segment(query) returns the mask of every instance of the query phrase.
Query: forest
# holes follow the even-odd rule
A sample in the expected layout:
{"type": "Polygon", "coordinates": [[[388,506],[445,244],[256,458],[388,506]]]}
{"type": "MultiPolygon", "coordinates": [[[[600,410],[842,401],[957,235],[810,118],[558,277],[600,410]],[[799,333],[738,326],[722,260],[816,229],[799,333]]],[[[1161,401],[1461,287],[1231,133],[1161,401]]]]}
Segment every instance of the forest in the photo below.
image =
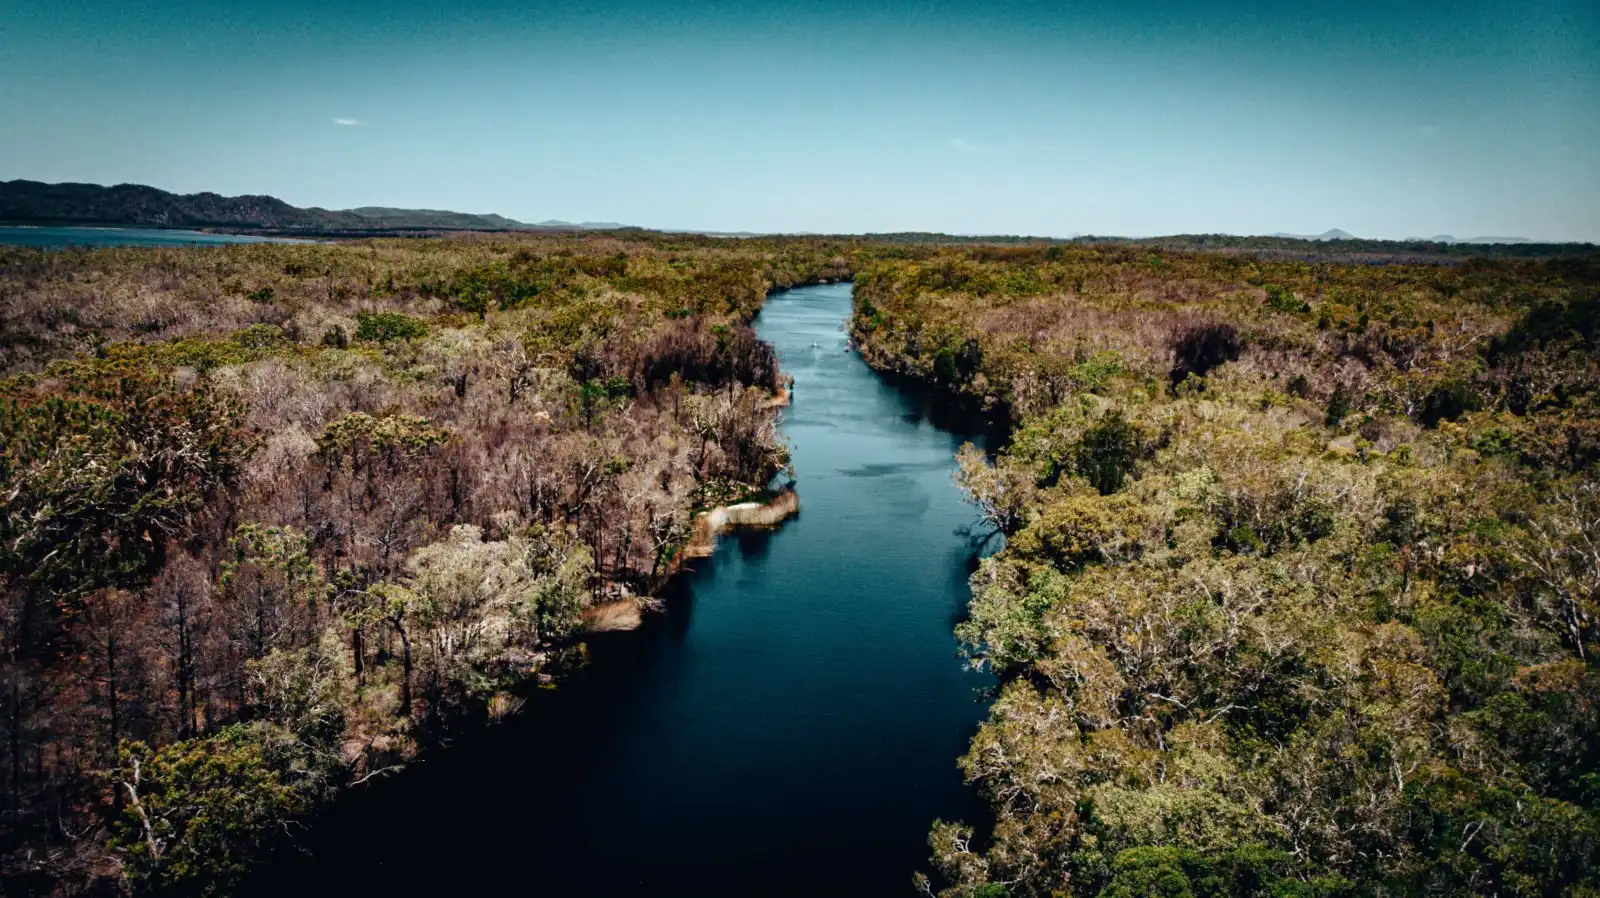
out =
{"type": "Polygon", "coordinates": [[[1124,245],[950,248],[920,259],[878,259],[858,267],[853,332],[870,364],[949,392],[1010,422],[1013,438],[995,458],[963,449],[958,479],[983,519],[977,538],[1004,544],[973,574],[970,616],[958,628],[970,663],[996,672],[1002,685],[961,767],[992,808],[993,821],[938,821],[929,835],[934,867],[918,884],[943,898],[1066,896],[1600,895],[1600,329],[1600,268],[1593,256],[1532,261],[1298,258],[1124,245]]]}
{"type": "Polygon", "coordinates": [[[229,894],[255,862],[281,847],[296,823],[342,789],[389,775],[460,730],[514,713],[526,688],[554,682],[584,660],[583,633],[619,607],[635,613],[678,565],[698,511],[761,493],[788,460],[774,423],[783,385],[773,353],[747,325],[771,289],[850,276],[849,247],[817,241],[460,235],[449,239],[326,244],[42,251],[0,247],[0,637],[1,875],[5,893],[229,894]]]}
{"type": "Polygon", "coordinates": [[[988,718],[960,763],[993,819],[934,822],[922,890],[949,898],[1056,896],[1600,895],[1600,259],[1562,247],[1286,246],[840,238],[718,238],[631,232],[587,235],[477,234],[323,244],[45,251],[0,248],[0,815],[0,882],[7,893],[225,895],[339,792],[391,775],[461,732],[517,713],[530,689],[555,685],[585,662],[585,633],[646,608],[690,548],[697,512],[762,495],[789,463],[776,423],[787,379],[748,325],[772,290],[854,279],[853,339],[866,362],[1006,422],[1011,438],[992,456],[968,446],[955,462],[990,554],[973,574],[971,609],[956,630],[968,662],[999,676],[988,718]]]}

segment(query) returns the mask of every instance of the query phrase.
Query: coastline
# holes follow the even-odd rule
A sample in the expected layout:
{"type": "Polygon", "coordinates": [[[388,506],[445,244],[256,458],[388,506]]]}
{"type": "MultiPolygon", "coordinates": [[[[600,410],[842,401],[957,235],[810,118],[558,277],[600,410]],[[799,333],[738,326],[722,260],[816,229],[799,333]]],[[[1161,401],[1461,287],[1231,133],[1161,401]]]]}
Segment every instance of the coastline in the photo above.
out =
{"type": "MultiPolygon", "coordinates": [[[[108,241],[81,245],[96,248],[124,246],[186,246],[191,245],[214,246],[245,245],[262,243],[285,244],[310,244],[328,242],[308,236],[291,236],[222,228],[137,225],[11,223],[0,221],[0,231],[55,232],[87,232],[97,234],[115,234],[119,232],[166,235],[168,239],[160,242],[130,242],[108,241]],[[185,237],[206,239],[184,240],[185,237]]],[[[23,247],[57,248],[52,244],[26,243],[16,244],[23,247]]],[[[4,241],[0,241],[0,245],[9,245],[4,241]]]]}

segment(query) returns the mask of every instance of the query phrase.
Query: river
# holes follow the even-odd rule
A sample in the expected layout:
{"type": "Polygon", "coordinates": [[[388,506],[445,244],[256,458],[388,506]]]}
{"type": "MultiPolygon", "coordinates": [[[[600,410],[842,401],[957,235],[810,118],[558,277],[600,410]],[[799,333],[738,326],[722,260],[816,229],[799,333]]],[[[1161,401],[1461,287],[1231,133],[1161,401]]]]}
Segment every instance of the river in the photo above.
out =
{"type": "Polygon", "coordinates": [[[796,383],[782,426],[792,448],[802,512],[779,530],[725,536],[715,555],[673,581],[665,614],[651,618],[642,630],[597,638],[592,665],[580,678],[530,703],[521,714],[333,807],[312,834],[310,859],[291,863],[258,881],[274,894],[312,891],[341,880],[383,895],[911,895],[911,873],[926,866],[928,825],[937,817],[978,820],[984,812],[955,767],[984,713],[985,677],[962,668],[952,630],[967,601],[974,551],[961,531],[974,517],[952,481],[953,453],[964,440],[984,440],[936,402],[892,387],[845,347],[851,287],[840,283],[775,293],[754,324],[796,383]]]}

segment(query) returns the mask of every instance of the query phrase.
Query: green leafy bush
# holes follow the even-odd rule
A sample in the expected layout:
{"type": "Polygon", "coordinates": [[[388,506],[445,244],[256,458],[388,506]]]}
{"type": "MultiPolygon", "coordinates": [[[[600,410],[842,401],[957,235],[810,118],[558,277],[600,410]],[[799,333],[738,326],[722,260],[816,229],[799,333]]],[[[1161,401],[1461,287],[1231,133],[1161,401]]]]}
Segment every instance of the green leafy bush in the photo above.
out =
{"type": "Polygon", "coordinates": [[[397,312],[358,312],[355,340],[382,343],[420,338],[426,335],[428,331],[426,323],[419,319],[397,312]]]}
{"type": "Polygon", "coordinates": [[[286,824],[307,808],[309,795],[291,768],[290,747],[269,727],[242,724],[228,727],[209,737],[180,741],[156,749],[139,742],[123,743],[113,786],[121,795],[124,811],[114,820],[111,845],[125,857],[125,872],[132,886],[143,894],[218,896],[232,895],[260,856],[283,841],[286,824]]]}

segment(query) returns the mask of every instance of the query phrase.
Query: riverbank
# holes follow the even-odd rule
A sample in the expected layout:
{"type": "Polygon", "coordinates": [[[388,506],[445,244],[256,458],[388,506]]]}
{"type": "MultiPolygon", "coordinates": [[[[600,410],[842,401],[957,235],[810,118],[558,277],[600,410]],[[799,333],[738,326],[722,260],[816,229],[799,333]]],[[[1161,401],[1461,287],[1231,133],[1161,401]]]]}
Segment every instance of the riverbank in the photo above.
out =
{"type": "MultiPolygon", "coordinates": [[[[695,517],[690,539],[674,558],[664,583],[682,573],[684,563],[690,560],[708,558],[714,554],[719,538],[740,529],[773,529],[799,513],[798,494],[791,488],[780,490],[776,497],[763,502],[748,502],[719,507],[698,513],[695,517]]],[[[591,633],[609,633],[638,629],[644,622],[646,613],[663,611],[663,606],[652,594],[628,597],[595,605],[583,612],[586,630],[591,633]]]]}
{"type": "Polygon", "coordinates": [[[799,512],[798,493],[792,488],[784,488],[772,499],[760,502],[747,502],[714,508],[696,515],[692,537],[683,550],[683,559],[707,558],[715,550],[717,538],[739,528],[770,528],[778,526],[799,512]]]}
{"type": "MultiPolygon", "coordinates": [[[[618,245],[616,238],[474,238],[334,244],[257,244],[200,251],[124,247],[86,254],[0,247],[0,289],[21,300],[0,310],[0,390],[9,515],[0,521],[0,599],[29,622],[0,666],[15,700],[0,726],[0,782],[15,823],[0,834],[0,874],[138,888],[227,888],[249,858],[346,785],[383,780],[396,761],[433,750],[511,707],[504,698],[530,675],[559,678],[583,660],[576,638],[596,597],[654,591],[696,530],[691,508],[706,497],[757,493],[787,461],[775,428],[786,385],[771,351],[745,327],[774,288],[839,272],[837,248],[822,242],[642,237],[618,245]],[[113,813],[128,791],[181,801],[161,853],[134,850],[155,836],[142,820],[113,813]],[[192,846],[222,844],[204,829],[215,809],[244,800],[261,815],[230,824],[230,849],[170,866],[192,846]],[[245,779],[214,783],[175,775],[194,755],[225,755],[245,779]],[[134,472],[112,478],[116,495],[90,489],[52,465],[66,453],[80,469],[134,472]],[[128,445],[183,465],[128,457],[128,445]],[[34,576],[48,576],[49,603],[38,602],[34,576]],[[92,834],[67,846],[51,842],[66,831],[92,834]]],[[[615,626],[617,608],[589,616],[615,626]]]]}
{"type": "Polygon", "coordinates": [[[781,426],[806,510],[775,529],[734,529],[723,536],[709,562],[691,562],[659,592],[664,613],[646,614],[639,628],[590,641],[591,662],[555,690],[536,690],[523,712],[397,776],[354,793],[320,821],[306,846],[313,860],[262,879],[259,894],[294,892],[315,883],[355,880],[395,897],[449,893],[653,896],[862,894],[910,896],[910,875],[927,860],[927,822],[981,814],[952,763],[981,719],[986,676],[962,669],[949,627],[966,603],[973,550],[960,531],[972,516],[951,480],[955,447],[980,433],[942,428],[940,399],[890,387],[846,350],[840,325],[850,311],[850,287],[835,284],[774,293],[753,322],[757,335],[776,346],[782,371],[796,380],[781,426]],[[409,860],[425,852],[462,860],[420,869],[409,860]]]}
{"type": "Polygon", "coordinates": [[[854,328],[870,361],[945,391],[989,399],[1017,420],[1013,442],[995,458],[964,450],[960,481],[1005,548],[975,571],[970,616],[956,624],[969,660],[1002,676],[995,704],[960,766],[989,800],[996,825],[945,818],[929,834],[939,879],[925,883],[929,894],[1144,894],[1158,880],[1178,893],[1249,881],[1259,894],[1583,894],[1600,887],[1600,797],[1578,785],[1596,776],[1599,616],[1557,610],[1593,606],[1593,522],[1600,519],[1600,417],[1593,353],[1597,271],[1579,264],[1478,261],[1455,267],[1321,257],[1316,266],[1270,257],[1056,247],[878,263],[858,276],[854,328]]]}

